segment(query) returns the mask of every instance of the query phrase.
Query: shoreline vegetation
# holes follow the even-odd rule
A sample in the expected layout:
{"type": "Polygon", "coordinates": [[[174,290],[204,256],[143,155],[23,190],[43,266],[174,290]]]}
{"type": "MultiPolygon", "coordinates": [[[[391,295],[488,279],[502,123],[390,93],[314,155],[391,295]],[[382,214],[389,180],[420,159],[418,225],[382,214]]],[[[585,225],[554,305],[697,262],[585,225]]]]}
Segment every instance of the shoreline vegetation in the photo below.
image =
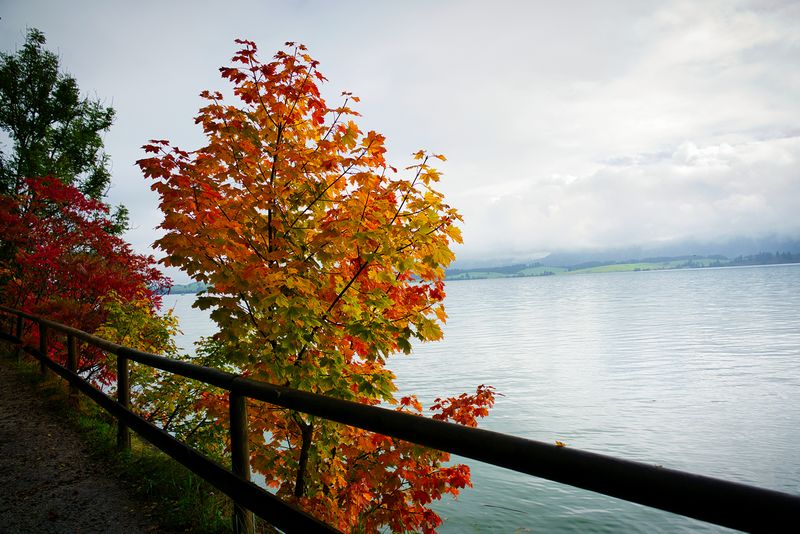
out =
{"type": "MultiPolygon", "coordinates": [[[[661,257],[615,261],[599,261],[560,266],[546,264],[546,258],[541,262],[509,265],[505,266],[464,269],[447,269],[446,280],[451,281],[502,278],[534,277],[617,272],[655,271],[668,270],[761,265],[772,265],[800,263],[800,252],[763,252],[758,254],[731,258],[722,255],[661,257]]],[[[207,286],[199,281],[186,284],[175,284],[169,289],[169,294],[195,294],[205,290],[207,286]]]]}

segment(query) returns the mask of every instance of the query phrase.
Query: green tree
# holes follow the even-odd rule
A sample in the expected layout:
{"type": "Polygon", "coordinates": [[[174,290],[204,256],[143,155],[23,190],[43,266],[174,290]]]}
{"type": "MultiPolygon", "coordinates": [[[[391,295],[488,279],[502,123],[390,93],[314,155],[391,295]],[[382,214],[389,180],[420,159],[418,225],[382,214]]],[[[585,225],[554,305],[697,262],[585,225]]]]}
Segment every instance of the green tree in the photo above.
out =
{"type": "MultiPolygon", "coordinates": [[[[76,186],[81,192],[94,199],[101,199],[107,191],[110,180],[109,159],[104,150],[102,135],[111,127],[115,110],[87,97],[82,98],[75,78],[59,70],[59,57],[44,48],[46,41],[44,34],[35,28],[27,31],[25,44],[14,54],[0,53],[0,128],[6,132],[11,144],[11,151],[0,150],[0,193],[16,196],[23,192],[26,178],[52,176],[67,184],[76,186]]],[[[121,231],[125,225],[127,211],[119,206],[115,215],[116,232],[121,231]]]]}

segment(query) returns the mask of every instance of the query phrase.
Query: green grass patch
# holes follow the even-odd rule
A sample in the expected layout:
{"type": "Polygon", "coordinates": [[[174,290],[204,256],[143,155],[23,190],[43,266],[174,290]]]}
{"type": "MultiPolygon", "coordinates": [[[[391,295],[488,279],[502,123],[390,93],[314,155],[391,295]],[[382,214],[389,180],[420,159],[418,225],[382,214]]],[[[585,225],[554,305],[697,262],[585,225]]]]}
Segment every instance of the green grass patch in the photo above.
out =
{"type": "Polygon", "coordinates": [[[524,276],[545,276],[558,274],[567,271],[567,269],[563,267],[545,266],[541,266],[529,267],[521,270],[517,274],[524,276]]]}
{"type": "Polygon", "coordinates": [[[676,268],[667,262],[663,263],[657,263],[640,262],[636,263],[612,264],[574,270],[569,273],[571,274],[603,273],[616,272],[646,271],[653,270],[658,270],[671,269],[676,268]]]}
{"type": "Polygon", "coordinates": [[[470,270],[466,272],[460,272],[454,275],[448,275],[446,281],[461,280],[492,279],[503,278],[528,277],[545,276],[559,274],[568,270],[562,267],[556,267],[536,266],[522,269],[516,272],[500,272],[489,270],[470,270]]]}
{"type": "Polygon", "coordinates": [[[690,259],[684,258],[671,260],[667,258],[662,261],[644,261],[624,263],[612,263],[570,270],[572,268],[551,266],[535,265],[528,267],[517,266],[502,267],[496,269],[458,271],[458,274],[447,274],[447,280],[465,280],[544,276],[568,274],[585,274],[619,272],[647,271],[705,267],[723,265],[729,261],[716,258],[700,258],[694,257],[690,259]],[[515,267],[519,267],[519,270],[514,270],[515,267]]]}
{"type": "Polygon", "coordinates": [[[660,262],[637,262],[612,264],[573,270],[568,274],[579,274],[598,273],[621,272],[663,270],[706,267],[717,264],[718,260],[707,258],[699,258],[697,259],[687,260],[683,259],[660,262]]]}
{"type": "Polygon", "coordinates": [[[447,277],[447,280],[462,280],[483,279],[502,278],[506,278],[514,275],[507,274],[488,271],[470,271],[468,272],[460,273],[456,275],[450,276],[447,277]]]}

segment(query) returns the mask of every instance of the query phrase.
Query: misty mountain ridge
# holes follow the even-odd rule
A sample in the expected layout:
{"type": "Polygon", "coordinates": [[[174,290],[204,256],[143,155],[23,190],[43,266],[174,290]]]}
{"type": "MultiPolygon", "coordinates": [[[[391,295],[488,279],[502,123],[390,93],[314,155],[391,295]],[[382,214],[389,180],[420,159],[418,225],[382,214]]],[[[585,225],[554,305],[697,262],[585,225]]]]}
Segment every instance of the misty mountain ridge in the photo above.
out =
{"type": "Polygon", "coordinates": [[[740,237],[714,242],[694,240],[613,248],[583,249],[567,249],[544,252],[536,252],[528,255],[518,254],[498,255],[490,258],[458,259],[452,264],[449,270],[504,269],[514,266],[526,266],[538,263],[545,266],[566,267],[594,263],[604,264],[652,260],[677,259],[694,257],[713,258],[736,258],[740,256],[752,256],[767,252],[777,252],[800,253],[800,238],[790,238],[774,236],[757,238],[740,237]]]}

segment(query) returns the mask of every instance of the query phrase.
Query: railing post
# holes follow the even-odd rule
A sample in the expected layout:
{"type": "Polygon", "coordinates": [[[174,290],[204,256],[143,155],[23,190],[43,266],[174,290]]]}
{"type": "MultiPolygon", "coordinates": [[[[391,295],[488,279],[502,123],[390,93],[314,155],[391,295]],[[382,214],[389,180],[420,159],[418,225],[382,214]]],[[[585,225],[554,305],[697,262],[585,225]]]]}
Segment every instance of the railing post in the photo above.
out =
{"type": "Polygon", "coordinates": [[[17,315],[16,326],[16,330],[15,334],[18,341],[16,348],[16,357],[18,363],[21,360],[22,350],[23,318],[21,315],[17,315]]]}
{"type": "Polygon", "coordinates": [[[39,332],[40,372],[43,376],[46,374],[47,368],[45,362],[45,358],[47,358],[48,351],[47,340],[47,327],[41,320],[38,324],[39,328],[39,332]]]}
{"type": "MultiPolygon", "coordinates": [[[[12,324],[14,316],[3,313],[2,316],[2,327],[3,333],[7,333],[9,336],[13,335],[13,329],[12,324]]],[[[2,350],[3,356],[10,355],[10,351],[8,354],[5,350],[2,350]]]]}
{"type": "MultiPolygon", "coordinates": [[[[230,425],[231,452],[232,462],[232,473],[246,480],[250,480],[247,409],[246,408],[246,397],[231,391],[229,395],[230,425]]],[[[233,526],[234,534],[254,534],[254,518],[253,513],[234,501],[233,526]]]]}
{"type": "MultiPolygon", "coordinates": [[[[77,343],[75,338],[72,334],[68,334],[67,339],[67,369],[75,373],[77,372],[77,343]]],[[[71,405],[75,406],[77,403],[78,387],[70,381],[69,390],[69,401],[71,405]]]]}
{"type": "MultiPolygon", "coordinates": [[[[128,409],[130,404],[129,366],[127,357],[117,355],[117,401],[124,408],[128,409]]],[[[117,437],[117,448],[120,450],[130,450],[130,434],[128,426],[118,418],[117,423],[118,430],[117,437]]]]}

